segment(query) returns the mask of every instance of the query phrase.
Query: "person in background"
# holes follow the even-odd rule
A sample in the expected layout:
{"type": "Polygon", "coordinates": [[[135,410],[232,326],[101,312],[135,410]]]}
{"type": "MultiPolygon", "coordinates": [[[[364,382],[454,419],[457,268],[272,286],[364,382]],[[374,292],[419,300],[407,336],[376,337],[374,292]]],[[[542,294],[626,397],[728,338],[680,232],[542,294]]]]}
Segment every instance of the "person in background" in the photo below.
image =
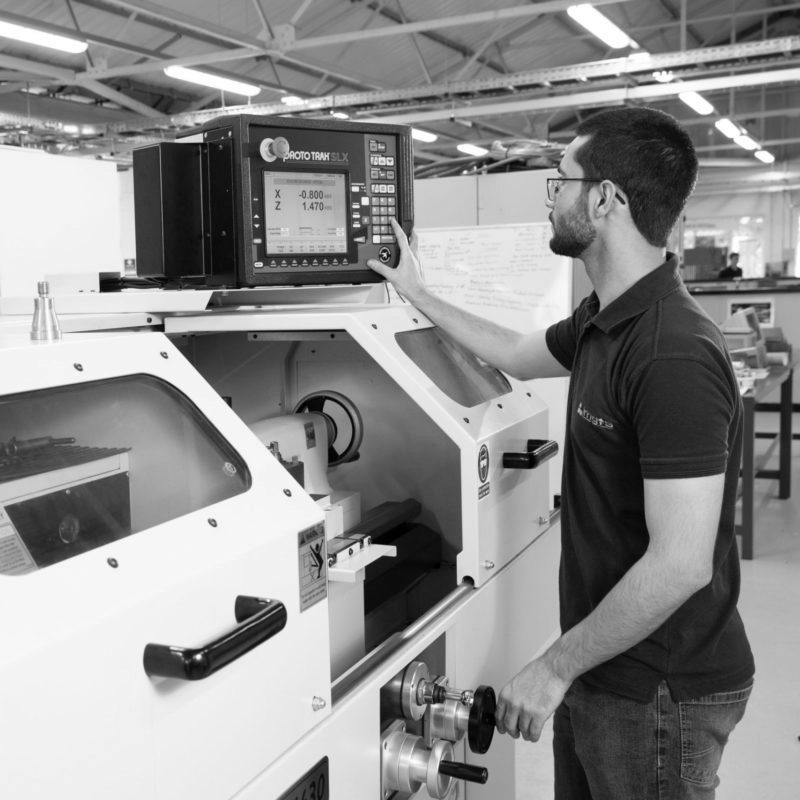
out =
{"type": "Polygon", "coordinates": [[[722,280],[730,280],[742,278],[743,273],[741,267],[739,267],[739,253],[735,252],[731,252],[729,256],[729,262],[727,266],[722,268],[717,277],[722,280]]]}
{"type": "Polygon", "coordinates": [[[399,225],[392,223],[402,253],[396,270],[372,259],[368,264],[435,323],[490,364],[520,379],[570,375],[562,482],[562,549],[559,580],[561,635],[548,650],[525,666],[498,694],[497,731],[537,742],[547,719],[554,714],[555,800],[671,800],[714,797],[720,760],[729,735],[743,715],[752,686],[754,661],[737,605],[741,574],[733,521],[742,441],[742,403],[723,335],[688,293],[679,276],[677,258],[666,251],[666,240],[696,182],[697,158],[688,134],[671,116],[649,108],[631,107],[608,110],[583,120],[561,159],[557,176],[546,181],[553,252],[582,260],[594,290],[568,318],[534,334],[519,334],[447,303],[426,290],[413,234],[409,243],[399,225]]]}

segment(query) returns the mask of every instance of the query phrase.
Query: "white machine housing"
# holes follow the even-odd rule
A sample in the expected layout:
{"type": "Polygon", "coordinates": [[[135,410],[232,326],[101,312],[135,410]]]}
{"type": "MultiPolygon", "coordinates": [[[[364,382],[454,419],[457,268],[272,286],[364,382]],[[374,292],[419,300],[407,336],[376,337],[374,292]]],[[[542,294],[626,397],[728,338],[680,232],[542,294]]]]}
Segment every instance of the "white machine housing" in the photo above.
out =
{"type": "MultiPolygon", "coordinates": [[[[410,305],[297,308],[289,307],[166,317],[165,330],[221,395],[231,398],[234,409],[251,425],[265,416],[288,413],[299,398],[316,389],[336,390],[349,397],[364,416],[365,440],[362,460],[340,466],[330,480],[335,489],[338,480],[360,488],[365,506],[411,494],[421,501],[424,519],[439,529],[456,561],[458,581],[468,578],[478,587],[549,527],[552,501],[546,468],[518,469],[503,467],[503,454],[525,452],[527,440],[548,440],[548,410],[524,383],[509,379],[505,390],[466,407],[437,386],[438,374],[424,371],[400,346],[401,335],[435,329],[430,322],[410,305]],[[177,336],[187,337],[183,345],[177,336]]],[[[283,451],[285,459],[296,454],[283,451]]]]}
{"type": "MultiPolygon", "coordinates": [[[[218,308],[200,313],[160,311],[148,318],[165,332],[92,333],[92,315],[62,315],[63,341],[32,345],[25,335],[0,334],[0,369],[10,378],[0,404],[21,393],[142,375],[173,387],[242,459],[250,476],[246,491],[136,531],[131,535],[35,572],[0,576],[0,601],[19,612],[3,621],[6,646],[0,658],[4,723],[0,743],[9,760],[0,787],[21,800],[79,793],[90,800],[193,796],[199,800],[288,800],[310,775],[329,800],[386,800],[381,791],[381,736],[392,720],[381,709],[381,690],[409,663],[421,659],[458,686],[503,685],[549,642],[557,626],[558,514],[552,511],[547,468],[503,468],[503,454],[525,452],[528,439],[547,439],[547,410],[525,384],[493,377],[468,403],[452,396],[453,380],[446,380],[401,342],[418,332],[434,343],[439,331],[412,307],[349,303],[336,306],[218,308]],[[364,623],[363,574],[373,558],[391,559],[391,548],[325,567],[326,591],[316,603],[304,604],[302,535],[332,522],[329,510],[340,504],[342,536],[368,518],[373,508],[411,498],[420,504],[418,522],[441,540],[443,560],[434,584],[419,583],[402,602],[417,618],[400,631],[393,628],[395,607],[364,623]],[[230,631],[234,596],[241,594],[280,600],[287,609],[286,628],[202,681],[186,682],[148,676],[142,666],[142,650],[148,642],[194,647],[230,631]],[[350,399],[363,417],[364,437],[357,458],[320,472],[320,450],[311,452],[291,415],[298,400],[318,390],[339,392],[350,399]],[[323,498],[313,498],[266,448],[277,440],[284,461],[308,464],[313,495],[330,488],[323,498]]],[[[453,795],[474,800],[515,795],[515,741],[497,735],[487,755],[475,756],[456,743],[453,758],[489,767],[486,786],[457,783],[453,795]]],[[[167,452],[178,480],[189,481],[192,453],[167,452]]],[[[88,409],[77,426],[88,436],[109,419],[88,409]]],[[[451,358],[452,375],[484,375],[488,368],[451,358]]],[[[0,442],[43,432],[5,430],[0,419],[0,442]]],[[[96,308],[98,327],[109,327],[108,308],[96,308]]],[[[316,437],[327,436],[326,425],[311,412],[316,437]]],[[[135,449],[129,458],[131,476],[138,467],[135,449]]]]}
{"type": "MultiPolygon", "coordinates": [[[[21,799],[66,796],[131,798],[230,797],[331,712],[327,597],[302,611],[298,534],[322,525],[322,512],[161,333],[138,333],[125,335],[73,336],[59,343],[31,346],[26,337],[0,337],[6,408],[11,395],[115,379],[118,375],[148,375],[174,388],[199,411],[246,461],[251,481],[247,491],[39,570],[20,574],[0,574],[0,602],[3,606],[0,703],[3,719],[0,741],[4,762],[0,794],[21,799]],[[232,611],[236,595],[279,599],[286,606],[288,623],[276,636],[207,678],[193,683],[149,677],[142,666],[143,650],[148,642],[185,646],[210,641],[235,627],[232,611]],[[311,647],[316,657],[296,659],[311,647]]],[[[88,407],[83,418],[49,419],[53,429],[67,427],[86,441],[103,435],[102,420],[88,407]]],[[[0,440],[21,439],[43,431],[7,430],[8,412],[0,422],[0,440]]],[[[166,452],[180,481],[180,453],[166,452]]],[[[131,471],[144,454],[131,451],[131,471]]],[[[8,524],[0,532],[11,535],[8,524]]]]}

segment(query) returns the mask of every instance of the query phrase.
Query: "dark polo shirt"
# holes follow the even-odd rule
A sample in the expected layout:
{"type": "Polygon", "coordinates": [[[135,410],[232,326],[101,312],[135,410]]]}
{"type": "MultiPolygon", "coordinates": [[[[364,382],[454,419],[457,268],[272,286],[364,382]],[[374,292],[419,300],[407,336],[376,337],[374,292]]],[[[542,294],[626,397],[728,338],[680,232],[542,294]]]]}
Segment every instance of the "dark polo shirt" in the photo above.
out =
{"type": "Polygon", "coordinates": [[[692,596],[656,631],[626,652],[586,673],[582,679],[596,686],[642,702],[651,699],[661,679],[666,680],[676,701],[737,688],[751,678],[755,665],[736,605],[740,587],[739,561],[734,529],[735,507],[742,439],[742,402],[722,333],[691,297],[679,277],[676,258],[669,253],[669,259],[601,311],[596,293],[585,299],[571,317],[548,328],[545,341],[554,357],[571,372],[562,479],[562,551],[559,581],[562,632],[568,630],[588,615],[647,549],[649,539],[644,510],[643,479],[687,478],[725,473],[724,499],[713,559],[712,582],[692,596]]]}

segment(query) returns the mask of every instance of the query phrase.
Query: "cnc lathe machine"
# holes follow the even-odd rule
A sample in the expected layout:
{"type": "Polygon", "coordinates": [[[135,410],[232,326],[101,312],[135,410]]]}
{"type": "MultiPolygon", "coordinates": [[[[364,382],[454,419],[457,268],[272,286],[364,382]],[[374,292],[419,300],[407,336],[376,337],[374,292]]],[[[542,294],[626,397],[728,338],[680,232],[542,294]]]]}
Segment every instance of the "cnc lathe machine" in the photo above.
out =
{"type": "MultiPolygon", "coordinates": [[[[32,303],[0,308],[0,601],[2,605],[0,663],[0,795],[18,800],[48,799],[379,800],[393,798],[514,798],[517,744],[508,736],[493,735],[496,692],[550,641],[557,627],[558,524],[546,464],[558,445],[548,440],[548,411],[528,385],[512,380],[465,351],[410,305],[387,303],[381,287],[332,281],[323,286],[285,283],[293,259],[311,245],[290,232],[279,281],[240,279],[271,270],[231,261],[234,286],[204,279],[190,288],[55,298],[62,335],[31,339],[32,303]]],[[[350,272],[362,246],[394,258],[394,243],[375,242],[381,185],[402,185],[385,159],[405,152],[392,131],[357,130],[361,149],[336,148],[367,159],[367,173],[329,167],[352,196],[339,237],[336,210],[319,210],[333,238],[313,233],[322,272],[350,272]]],[[[232,141],[231,150],[270,166],[264,155],[318,150],[284,129],[288,151],[261,119],[258,135],[232,141]]],[[[251,160],[245,191],[310,178],[324,195],[328,178],[319,165],[283,167],[266,182],[251,160]]]]}

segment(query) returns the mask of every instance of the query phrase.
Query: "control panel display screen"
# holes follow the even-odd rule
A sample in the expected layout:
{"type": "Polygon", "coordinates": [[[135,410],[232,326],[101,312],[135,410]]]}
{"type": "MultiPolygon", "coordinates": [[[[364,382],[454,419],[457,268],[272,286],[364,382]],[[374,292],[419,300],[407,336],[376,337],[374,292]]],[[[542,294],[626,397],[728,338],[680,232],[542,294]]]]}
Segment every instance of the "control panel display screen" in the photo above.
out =
{"type": "Polygon", "coordinates": [[[344,174],[294,171],[264,171],[266,255],[270,256],[293,255],[346,254],[348,250],[347,227],[348,208],[346,178],[344,174]]]}

